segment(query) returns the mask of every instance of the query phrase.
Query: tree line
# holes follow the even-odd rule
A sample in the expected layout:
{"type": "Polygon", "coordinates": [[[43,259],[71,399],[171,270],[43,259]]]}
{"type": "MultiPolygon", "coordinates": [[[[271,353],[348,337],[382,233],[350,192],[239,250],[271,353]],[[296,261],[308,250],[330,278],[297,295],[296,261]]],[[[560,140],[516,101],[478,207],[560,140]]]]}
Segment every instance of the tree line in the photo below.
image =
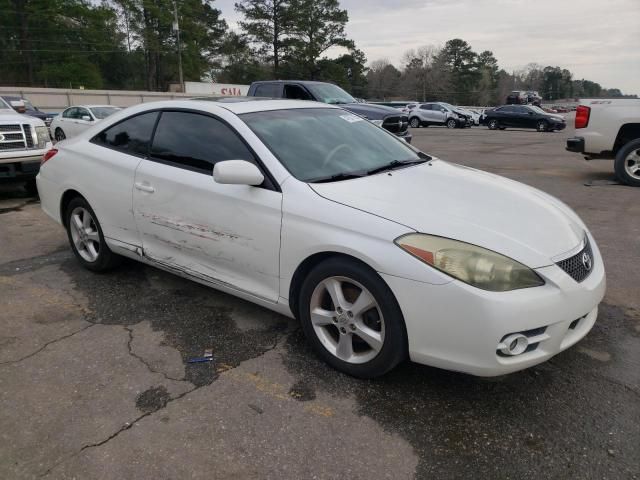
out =
{"type": "Polygon", "coordinates": [[[332,81],[359,97],[378,99],[401,98],[419,100],[445,100],[453,103],[490,105],[501,103],[510,90],[523,89],[537,90],[547,99],[586,96],[621,96],[619,89],[608,90],[589,80],[576,80],[567,69],[531,64],[521,71],[508,72],[500,68],[493,52],[487,51],[476,53],[463,39],[451,39],[443,47],[424,46],[406,52],[398,68],[385,60],[377,60],[368,65],[365,55],[347,35],[348,12],[335,0],[239,0],[234,7],[241,17],[238,31],[231,30],[212,0],[103,0],[99,3],[88,0],[0,0],[0,85],[100,88],[167,91],[170,84],[178,82],[178,50],[176,20],[179,25],[181,54],[185,80],[248,84],[252,81],[279,78],[294,78],[332,81]]]}

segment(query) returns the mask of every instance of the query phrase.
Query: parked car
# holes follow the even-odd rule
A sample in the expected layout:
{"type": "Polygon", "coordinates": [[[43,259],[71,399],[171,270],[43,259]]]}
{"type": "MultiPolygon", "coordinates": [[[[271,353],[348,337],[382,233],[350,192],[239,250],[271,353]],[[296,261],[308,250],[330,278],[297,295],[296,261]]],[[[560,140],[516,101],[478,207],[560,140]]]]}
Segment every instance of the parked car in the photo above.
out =
{"type": "Polygon", "coordinates": [[[508,105],[495,108],[487,112],[484,122],[492,130],[499,129],[503,130],[507,127],[524,128],[534,128],[541,132],[548,132],[562,130],[566,127],[566,122],[563,116],[550,114],[536,106],[514,105],[508,105]]]}
{"type": "Polygon", "coordinates": [[[1,97],[19,113],[38,118],[43,121],[48,128],[50,126],[52,119],[57,115],[54,113],[47,113],[42,111],[31,103],[29,100],[18,96],[8,96],[4,95],[1,97]]]}
{"type": "Polygon", "coordinates": [[[540,107],[539,106],[541,105],[542,98],[540,94],[536,91],[527,91],[525,93],[527,101],[526,103],[529,104],[540,107]]]}
{"type": "Polygon", "coordinates": [[[41,158],[51,146],[51,141],[47,127],[40,119],[17,113],[7,102],[0,98],[0,182],[15,181],[24,182],[28,191],[32,193],[36,193],[35,177],[39,169],[41,158]]]}
{"type": "Polygon", "coordinates": [[[408,118],[395,108],[367,103],[358,103],[354,98],[341,88],[333,84],[322,82],[293,80],[287,81],[258,81],[251,84],[247,96],[307,100],[312,100],[324,103],[337,105],[346,110],[361,116],[410,143],[413,138],[408,128],[408,118]]]}
{"type": "Polygon", "coordinates": [[[516,90],[511,92],[507,97],[506,102],[507,105],[518,105],[527,104],[528,98],[527,92],[523,91],[516,90]]]}
{"type": "Polygon", "coordinates": [[[640,99],[586,99],[577,107],[575,119],[575,137],[567,139],[567,150],[583,154],[586,160],[599,159],[614,159],[614,169],[618,179],[628,185],[640,187],[640,99]]]}
{"type": "Polygon", "coordinates": [[[75,136],[116,112],[122,109],[111,105],[82,105],[69,107],[51,121],[51,130],[56,141],[60,141],[75,136]]]}
{"type": "Polygon", "coordinates": [[[81,266],[100,272],[116,266],[123,255],[200,282],[300,320],[304,333],[321,358],[339,370],[360,377],[375,377],[388,371],[407,357],[419,363],[485,376],[505,374],[543,362],[579,341],[593,326],[605,289],[605,268],[595,240],[579,217],[559,200],[523,184],[433,158],[359,117],[338,107],[314,102],[236,99],[226,101],[182,100],[140,104],[118,113],[46,153],[37,181],[43,210],[67,229],[70,246],[81,266]]]}
{"type": "Polygon", "coordinates": [[[414,108],[408,113],[409,117],[409,123],[411,127],[416,128],[423,126],[427,127],[431,125],[441,125],[450,128],[463,128],[472,124],[471,113],[466,113],[449,104],[442,102],[429,102],[420,104],[418,107],[414,108]]]}

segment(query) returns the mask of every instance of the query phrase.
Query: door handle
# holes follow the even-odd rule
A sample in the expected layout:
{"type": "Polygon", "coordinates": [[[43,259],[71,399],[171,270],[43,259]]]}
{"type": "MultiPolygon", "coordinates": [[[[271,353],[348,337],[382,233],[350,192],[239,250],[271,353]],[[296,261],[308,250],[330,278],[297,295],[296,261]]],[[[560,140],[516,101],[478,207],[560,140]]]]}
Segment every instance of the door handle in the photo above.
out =
{"type": "Polygon", "coordinates": [[[145,182],[135,182],[134,186],[137,189],[144,192],[151,193],[155,192],[155,189],[149,184],[145,182]]]}

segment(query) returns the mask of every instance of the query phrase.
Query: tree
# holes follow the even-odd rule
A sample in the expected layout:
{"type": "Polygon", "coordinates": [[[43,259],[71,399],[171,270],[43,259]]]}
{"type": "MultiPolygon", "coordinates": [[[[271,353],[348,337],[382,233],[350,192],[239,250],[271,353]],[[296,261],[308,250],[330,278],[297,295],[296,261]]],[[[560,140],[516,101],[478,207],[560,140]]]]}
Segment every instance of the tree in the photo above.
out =
{"type": "Polygon", "coordinates": [[[477,58],[478,77],[478,83],[476,89],[476,93],[472,103],[482,105],[486,105],[500,102],[497,95],[498,77],[498,62],[492,52],[487,50],[480,53],[477,58]]]}
{"type": "Polygon", "coordinates": [[[470,103],[471,95],[470,93],[477,82],[478,75],[477,64],[477,56],[473,51],[467,42],[461,39],[452,39],[446,43],[440,55],[443,61],[451,75],[451,82],[453,89],[453,97],[457,102],[464,103],[470,103]]]}
{"type": "Polygon", "coordinates": [[[397,95],[397,89],[401,76],[401,72],[386,59],[382,59],[372,62],[367,73],[368,91],[370,97],[384,100],[388,97],[397,95]]]}
{"type": "Polygon", "coordinates": [[[250,46],[246,37],[233,32],[227,34],[221,48],[221,60],[213,66],[210,76],[210,80],[225,83],[229,83],[248,84],[254,81],[270,78],[273,72],[271,66],[261,63],[255,52],[250,46]]]}
{"type": "Polygon", "coordinates": [[[348,21],[347,11],[341,9],[338,0],[291,0],[291,10],[295,20],[292,24],[292,35],[291,42],[292,48],[288,60],[303,78],[317,79],[320,73],[318,62],[328,49],[339,46],[349,49],[355,49],[355,43],[346,37],[345,27],[348,21]]]}
{"type": "Polygon", "coordinates": [[[244,16],[244,20],[239,22],[240,26],[247,34],[251,42],[258,45],[258,52],[266,57],[264,58],[273,64],[273,74],[277,79],[281,60],[287,47],[293,19],[292,10],[289,0],[244,0],[235,4],[235,9],[244,16]]]}
{"type": "Polygon", "coordinates": [[[322,58],[318,63],[319,74],[318,80],[325,81],[329,81],[337,84],[358,98],[365,96],[367,85],[367,80],[365,73],[367,70],[366,65],[366,57],[364,53],[358,49],[354,49],[342,55],[335,59],[322,58]]]}

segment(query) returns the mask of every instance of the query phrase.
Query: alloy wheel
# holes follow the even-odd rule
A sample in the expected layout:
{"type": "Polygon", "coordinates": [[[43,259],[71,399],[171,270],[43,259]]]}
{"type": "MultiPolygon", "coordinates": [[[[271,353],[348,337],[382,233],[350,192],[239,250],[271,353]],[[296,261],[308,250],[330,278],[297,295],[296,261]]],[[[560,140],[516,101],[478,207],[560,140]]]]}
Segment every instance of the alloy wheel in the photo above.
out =
{"type": "Polygon", "coordinates": [[[100,238],[96,223],[89,211],[82,207],[76,207],[72,212],[69,221],[69,225],[72,241],[79,255],[87,262],[94,262],[98,259],[100,252],[100,238]]]}
{"type": "Polygon", "coordinates": [[[372,293],[359,283],[346,277],[333,276],[325,279],[316,286],[311,296],[310,307],[310,317],[314,332],[326,350],[339,359],[348,363],[359,364],[368,362],[378,355],[384,345],[385,325],[381,309],[372,293]]]}
{"type": "Polygon", "coordinates": [[[635,179],[640,180],[640,149],[635,149],[630,152],[625,159],[625,164],[624,162],[625,169],[628,174],[635,179]]]}
{"type": "Polygon", "coordinates": [[[488,124],[489,129],[494,130],[498,128],[498,122],[495,120],[491,120],[488,124]]]}
{"type": "Polygon", "coordinates": [[[449,128],[451,129],[456,127],[457,126],[457,122],[454,120],[452,119],[447,122],[447,128],[449,128]]]}
{"type": "Polygon", "coordinates": [[[418,128],[420,125],[420,121],[418,118],[414,117],[413,117],[410,122],[410,126],[413,128],[418,128]]]}
{"type": "Polygon", "coordinates": [[[58,128],[55,132],[55,137],[56,141],[61,141],[67,138],[66,137],[66,136],[62,130],[58,128]]]}
{"type": "Polygon", "coordinates": [[[537,125],[537,130],[540,132],[542,132],[547,130],[547,126],[546,122],[542,121],[539,121],[537,125]]]}

